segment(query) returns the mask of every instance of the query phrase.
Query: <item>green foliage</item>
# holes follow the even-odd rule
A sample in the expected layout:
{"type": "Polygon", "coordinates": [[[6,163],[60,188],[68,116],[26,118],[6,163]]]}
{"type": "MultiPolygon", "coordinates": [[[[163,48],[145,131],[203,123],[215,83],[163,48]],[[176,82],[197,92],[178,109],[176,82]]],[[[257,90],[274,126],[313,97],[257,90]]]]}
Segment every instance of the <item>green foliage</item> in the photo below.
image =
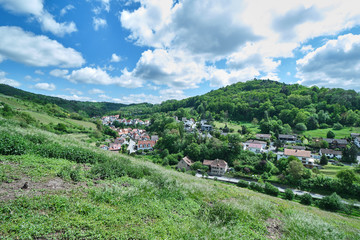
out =
{"type": "Polygon", "coordinates": [[[300,196],[300,202],[305,205],[311,205],[313,201],[312,196],[308,193],[306,193],[300,196]]]}
{"type": "Polygon", "coordinates": [[[293,192],[290,188],[286,188],[285,191],[285,199],[289,200],[293,200],[295,196],[295,194],[293,192]]]}
{"type": "Polygon", "coordinates": [[[339,123],[335,123],[333,126],[333,129],[336,130],[341,130],[343,127],[343,125],[339,123]]]}
{"type": "Polygon", "coordinates": [[[327,138],[335,138],[335,133],[331,131],[328,131],[327,136],[327,138]]]}
{"type": "Polygon", "coordinates": [[[252,182],[249,184],[249,188],[252,190],[259,192],[264,192],[264,188],[262,184],[254,182],[252,182]]]}
{"type": "Polygon", "coordinates": [[[356,163],[357,161],[358,149],[356,145],[351,143],[350,145],[347,145],[345,149],[344,148],[342,152],[343,154],[342,161],[350,163],[356,163]]]}
{"type": "Polygon", "coordinates": [[[296,130],[300,132],[306,131],[307,129],[306,125],[303,123],[297,123],[295,127],[296,130]]]}
{"type": "Polygon", "coordinates": [[[344,205],[340,196],[339,196],[335,193],[334,193],[329,196],[326,196],[319,201],[319,207],[326,210],[332,210],[330,211],[340,210],[344,209],[344,205]]]}
{"type": "Polygon", "coordinates": [[[280,192],[278,188],[274,186],[270,183],[266,182],[265,185],[264,189],[265,193],[273,196],[278,196],[280,192]]]}
{"type": "Polygon", "coordinates": [[[23,139],[22,135],[18,134],[12,134],[8,132],[0,132],[0,154],[3,155],[21,155],[26,153],[30,144],[29,142],[23,139]]]}
{"type": "Polygon", "coordinates": [[[336,177],[345,185],[352,185],[353,182],[357,179],[356,175],[354,171],[349,169],[345,169],[347,170],[342,170],[337,173],[336,177]]]}
{"type": "Polygon", "coordinates": [[[320,165],[327,165],[328,163],[328,157],[324,154],[323,154],[320,159],[320,165]]]}
{"type": "Polygon", "coordinates": [[[57,174],[57,176],[65,180],[69,180],[70,179],[75,182],[77,182],[81,181],[82,178],[81,173],[81,167],[79,166],[77,166],[74,168],[70,166],[64,166],[57,174]]]}
{"type": "Polygon", "coordinates": [[[243,180],[240,179],[237,184],[238,187],[247,188],[249,187],[249,183],[247,181],[243,180]]]}

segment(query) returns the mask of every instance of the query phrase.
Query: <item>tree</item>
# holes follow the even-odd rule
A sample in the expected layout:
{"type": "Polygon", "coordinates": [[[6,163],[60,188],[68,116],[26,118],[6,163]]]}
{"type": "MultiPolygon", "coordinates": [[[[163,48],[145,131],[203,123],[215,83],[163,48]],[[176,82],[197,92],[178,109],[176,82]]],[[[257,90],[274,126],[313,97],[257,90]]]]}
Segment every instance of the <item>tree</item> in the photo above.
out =
{"type": "Polygon", "coordinates": [[[343,127],[343,125],[339,123],[335,123],[333,126],[333,129],[336,130],[341,130],[343,127]]]}
{"type": "Polygon", "coordinates": [[[335,193],[334,193],[329,196],[326,196],[319,201],[319,207],[323,209],[330,210],[340,210],[344,208],[344,203],[343,205],[342,200],[340,196],[339,196],[335,193]]]}
{"type": "Polygon", "coordinates": [[[287,170],[288,174],[292,177],[292,179],[296,181],[301,179],[304,172],[304,168],[302,164],[299,160],[292,160],[289,164],[287,170]]]}
{"type": "Polygon", "coordinates": [[[322,155],[320,159],[320,165],[327,165],[328,163],[328,159],[326,155],[322,155]]]}
{"type": "Polygon", "coordinates": [[[330,130],[330,131],[327,132],[327,138],[335,138],[335,133],[330,130]]]}
{"type": "Polygon", "coordinates": [[[349,186],[357,179],[354,171],[349,169],[345,169],[347,170],[342,170],[337,173],[336,177],[340,180],[342,184],[349,186]]]}
{"type": "Polygon", "coordinates": [[[311,205],[313,200],[311,195],[308,193],[303,194],[300,198],[300,202],[303,204],[307,205],[311,205]]]}
{"type": "Polygon", "coordinates": [[[354,143],[349,145],[345,147],[347,148],[343,149],[343,154],[342,161],[352,163],[356,163],[357,161],[357,156],[358,150],[354,143]]]}
{"type": "Polygon", "coordinates": [[[306,125],[303,123],[297,123],[295,127],[295,129],[301,132],[308,130],[307,129],[306,125]]]}
{"type": "Polygon", "coordinates": [[[287,188],[286,190],[285,188],[285,199],[289,200],[293,200],[295,196],[295,195],[291,189],[287,188]]]}

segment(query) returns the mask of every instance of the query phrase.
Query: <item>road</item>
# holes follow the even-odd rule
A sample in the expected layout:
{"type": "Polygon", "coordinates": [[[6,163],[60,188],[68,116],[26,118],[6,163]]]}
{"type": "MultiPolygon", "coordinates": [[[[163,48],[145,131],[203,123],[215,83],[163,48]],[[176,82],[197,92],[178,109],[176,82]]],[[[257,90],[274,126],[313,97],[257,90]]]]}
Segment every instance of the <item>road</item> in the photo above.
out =
{"type": "MultiPolygon", "coordinates": [[[[321,199],[326,196],[320,194],[314,193],[309,192],[291,188],[288,189],[290,189],[297,195],[302,195],[307,193],[311,195],[313,198],[317,199],[321,199]]],[[[239,179],[233,178],[224,177],[216,176],[208,176],[205,178],[209,179],[213,179],[215,178],[218,180],[216,181],[221,181],[225,182],[234,183],[235,184],[239,182],[239,179]]],[[[273,185],[278,188],[280,192],[285,192],[285,190],[286,188],[279,186],[273,185]]],[[[202,174],[197,173],[195,176],[201,178],[203,178],[202,174]]],[[[354,206],[359,207],[360,207],[360,203],[355,203],[354,206]]],[[[254,181],[245,179],[241,179],[249,182],[256,182],[254,181]]],[[[343,203],[348,204],[349,204],[347,201],[343,200],[343,203]]]]}

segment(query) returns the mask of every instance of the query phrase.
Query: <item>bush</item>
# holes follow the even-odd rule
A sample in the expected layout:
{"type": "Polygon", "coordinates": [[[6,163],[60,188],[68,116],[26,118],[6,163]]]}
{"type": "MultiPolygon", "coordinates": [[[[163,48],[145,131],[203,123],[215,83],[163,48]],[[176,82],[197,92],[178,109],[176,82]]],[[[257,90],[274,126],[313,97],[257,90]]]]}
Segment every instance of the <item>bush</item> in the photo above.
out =
{"type": "Polygon", "coordinates": [[[311,195],[308,193],[306,193],[301,196],[300,197],[300,202],[305,205],[311,205],[313,200],[311,195]]]}
{"type": "Polygon", "coordinates": [[[340,210],[344,209],[344,205],[340,196],[339,196],[335,193],[334,193],[329,196],[326,196],[319,201],[319,207],[323,209],[335,211],[336,210],[340,210]]]}
{"type": "Polygon", "coordinates": [[[326,155],[322,155],[320,159],[320,165],[327,165],[328,163],[328,159],[326,155]]]}
{"type": "Polygon", "coordinates": [[[295,129],[301,132],[308,130],[307,129],[306,125],[303,123],[297,123],[295,127],[295,129]]]}
{"type": "Polygon", "coordinates": [[[343,127],[343,125],[339,123],[335,123],[333,126],[333,129],[336,130],[341,130],[343,127]]]}
{"type": "Polygon", "coordinates": [[[289,200],[293,200],[295,196],[295,195],[291,189],[287,188],[286,190],[285,188],[285,199],[289,200]]]}
{"type": "Polygon", "coordinates": [[[274,196],[278,196],[280,192],[278,188],[267,182],[265,183],[265,187],[264,189],[266,194],[274,196]]]}
{"type": "Polygon", "coordinates": [[[260,184],[255,182],[251,182],[249,186],[250,189],[258,192],[263,192],[264,190],[263,186],[260,184]]]}
{"type": "Polygon", "coordinates": [[[18,134],[13,134],[13,135],[6,132],[1,132],[0,135],[0,154],[3,155],[21,155],[26,153],[28,148],[31,143],[30,142],[25,140],[22,135],[18,134]]]}
{"type": "Polygon", "coordinates": [[[65,180],[71,179],[71,180],[75,182],[79,182],[81,179],[81,168],[82,167],[78,166],[74,169],[70,166],[64,166],[57,174],[57,176],[65,180]]]}
{"type": "Polygon", "coordinates": [[[239,180],[239,182],[237,184],[238,187],[246,188],[249,187],[249,183],[247,181],[243,180],[239,180]]]}
{"type": "Polygon", "coordinates": [[[321,129],[325,129],[329,127],[329,125],[325,123],[321,123],[319,127],[321,129]]]}
{"type": "Polygon", "coordinates": [[[327,138],[335,138],[335,133],[331,131],[328,131],[327,134],[327,138]]]}

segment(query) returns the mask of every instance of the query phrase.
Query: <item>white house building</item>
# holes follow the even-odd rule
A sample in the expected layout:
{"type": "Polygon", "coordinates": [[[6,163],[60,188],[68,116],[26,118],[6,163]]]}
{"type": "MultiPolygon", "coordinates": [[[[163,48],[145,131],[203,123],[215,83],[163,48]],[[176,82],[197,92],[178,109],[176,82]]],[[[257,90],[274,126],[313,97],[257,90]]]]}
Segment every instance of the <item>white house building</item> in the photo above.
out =
{"type": "Polygon", "coordinates": [[[287,158],[291,156],[297,157],[301,161],[304,166],[308,168],[312,168],[315,166],[315,162],[311,155],[311,151],[302,150],[292,149],[285,149],[284,152],[281,152],[277,153],[277,157],[278,161],[279,159],[284,157],[287,158]]]}

